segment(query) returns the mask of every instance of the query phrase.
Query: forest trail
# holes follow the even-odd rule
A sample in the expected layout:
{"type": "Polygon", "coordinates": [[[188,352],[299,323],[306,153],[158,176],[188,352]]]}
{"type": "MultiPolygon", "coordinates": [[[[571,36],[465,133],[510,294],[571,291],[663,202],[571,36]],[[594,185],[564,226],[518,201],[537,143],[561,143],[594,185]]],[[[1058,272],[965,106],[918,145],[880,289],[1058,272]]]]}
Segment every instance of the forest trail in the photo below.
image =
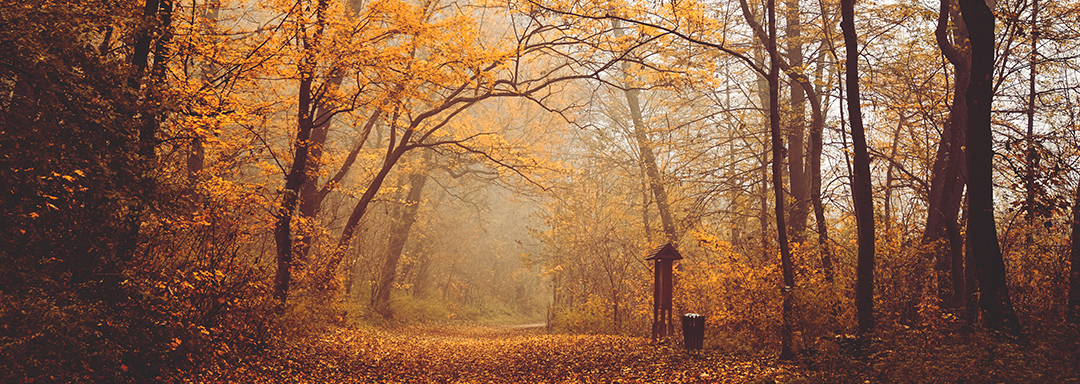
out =
{"type": "Polygon", "coordinates": [[[651,344],[647,338],[598,335],[552,335],[544,333],[544,328],[531,324],[527,326],[497,326],[409,327],[387,330],[335,329],[313,340],[288,346],[260,359],[193,377],[194,381],[270,382],[305,383],[315,382],[360,383],[712,383],[785,382],[802,376],[796,371],[776,363],[775,359],[755,359],[724,355],[708,351],[691,357],[681,348],[651,344]]]}
{"type": "Polygon", "coordinates": [[[547,327],[547,323],[546,322],[542,322],[540,323],[521,324],[513,325],[504,326],[506,327],[514,329],[526,329],[539,328],[543,328],[547,327]]]}

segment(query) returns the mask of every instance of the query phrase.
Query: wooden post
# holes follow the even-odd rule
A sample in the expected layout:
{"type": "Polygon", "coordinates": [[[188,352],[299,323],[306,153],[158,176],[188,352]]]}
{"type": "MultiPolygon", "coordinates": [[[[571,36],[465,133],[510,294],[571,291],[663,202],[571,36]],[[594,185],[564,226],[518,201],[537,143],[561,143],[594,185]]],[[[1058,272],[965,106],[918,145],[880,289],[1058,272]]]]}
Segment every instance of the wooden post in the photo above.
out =
{"type": "Polygon", "coordinates": [[[652,336],[652,341],[674,335],[674,324],[672,318],[673,281],[672,271],[673,261],[683,259],[672,243],[668,243],[651,251],[645,260],[654,260],[654,290],[653,294],[654,314],[652,336]]]}

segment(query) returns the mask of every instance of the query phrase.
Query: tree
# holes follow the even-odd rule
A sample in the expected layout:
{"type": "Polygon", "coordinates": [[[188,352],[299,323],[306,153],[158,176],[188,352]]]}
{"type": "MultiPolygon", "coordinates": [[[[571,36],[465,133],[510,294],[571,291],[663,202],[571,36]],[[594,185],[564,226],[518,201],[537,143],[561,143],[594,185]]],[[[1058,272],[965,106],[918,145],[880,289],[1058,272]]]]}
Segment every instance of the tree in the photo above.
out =
{"type": "MultiPolygon", "coordinates": [[[[830,77],[834,66],[830,66],[830,72],[822,76],[822,68],[825,67],[826,46],[831,46],[832,37],[829,32],[825,32],[822,37],[819,52],[817,72],[815,86],[809,81],[798,80],[811,101],[810,147],[807,162],[807,168],[810,175],[810,198],[815,217],[815,222],[821,257],[822,268],[827,282],[833,282],[835,274],[833,263],[834,258],[831,246],[822,198],[822,167],[821,160],[823,149],[823,135],[825,120],[821,106],[829,103],[820,95],[824,94],[821,84],[827,81],[826,77],[830,77]],[[813,92],[805,91],[813,88],[813,92]]],[[[822,3],[822,17],[823,31],[831,31],[830,13],[822,3]]]]}
{"type": "MultiPolygon", "coordinates": [[[[791,209],[791,215],[789,225],[792,241],[796,243],[803,243],[805,236],[805,229],[811,204],[811,183],[808,171],[813,164],[806,159],[805,126],[806,93],[801,83],[794,81],[789,84],[791,116],[787,119],[788,125],[787,134],[789,146],[787,156],[788,171],[791,195],[794,199],[791,209]]],[[[796,68],[803,67],[803,47],[799,4],[799,0],[785,0],[785,10],[787,50],[787,65],[796,68]]]]}
{"type": "Polygon", "coordinates": [[[1072,211],[1072,219],[1070,225],[1071,232],[1070,263],[1070,286],[1068,295],[1066,315],[1068,320],[1074,323],[1080,323],[1080,187],[1077,188],[1072,211]]]}
{"type": "Polygon", "coordinates": [[[274,235],[277,248],[276,257],[277,263],[273,291],[273,295],[283,311],[286,302],[292,274],[295,253],[291,228],[295,211],[300,201],[300,189],[308,179],[309,154],[312,144],[311,139],[312,129],[326,124],[325,119],[329,119],[328,113],[317,117],[315,113],[321,109],[317,88],[313,90],[319,58],[318,53],[322,46],[327,27],[328,0],[319,0],[312,12],[316,21],[312,32],[309,36],[306,31],[300,37],[303,48],[302,57],[297,64],[297,70],[299,77],[297,124],[297,131],[294,142],[293,159],[285,177],[285,182],[281,204],[278,209],[274,235]]]}
{"type": "Polygon", "coordinates": [[[845,43],[846,100],[850,119],[850,127],[854,152],[854,165],[852,179],[852,192],[858,231],[858,246],[856,296],[856,303],[858,323],[858,335],[867,338],[874,328],[873,300],[875,244],[875,230],[872,187],[865,133],[863,126],[859,88],[858,49],[857,37],[854,24],[854,0],[841,0],[841,12],[842,16],[841,27],[845,43]]]}
{"type": "MultiPolygon", "coordinates": [[[[822,108],[824,102],[819,90],[801,68],[795,67],[779,56],[776,63],[779,67],[790,79],[792,83],[800,86],[790,88],[800,96],[793,96],[793,105],[800,105],[808,98],[810,102],[811,118],[809,138],[810,150],[806,157],[806,171],[789,171],[799,176],[792,176],[792,183],[809,184],[805,186],[793,186],[792,191],[796,197],[795,220],[802,223],[794,226],[801,231],[805,230],[806,213],[808,199],[814,210],[819,244],[821,248],[822,266],[827,280],[832,282],[834,275],[827,225],[825,220],[824,207],[821,201],[821,161],[823,133],[825,122],[822,108]]],[[[769,38],[765,30],[755,18],[746,0],[740,0],[740,6],[745,20],[758,40],[766,45],[769,38]]],[[[800,138],[791,141],[791,147],[797,146],[801,149],[789,151],[788,156],[798,156],[800,160],[789,160],[790,167],[803,168],[802,161],[803,133],[790,134],[800,138]]],[[[804,115],[796,114],[794,124],[801,128],[804,115]]],[[[828,24],[828,15],[822,19],[828,24]]],[[[824,40],[828,41],[831,37],[825,36],[824,40]]]]}
{"type": "MultiPolygon", "coordinates": [[[[309,176],[301,187],[298,211],[300,219],[311,224],[316,223],[324,201],[331,191],[338,187],[351,169],[357,156],[366,143],[375,124],[382,118],[383,110],[379,108],[370,108],[366,111],[368,115],[356,143],[334,175],[326,180],[320,180],[320,175],[326,161],[323,158],[328,149],[327,141],[335,115],[341,112],[332,97],[328,96],[340,90],[345,76],[349,74],[350,68],[345,68],[339,63],[332,63],[331,68],[326,74],[321,93],[325,96],[318,99],[315,106],[314,116],[320,116],[318,125],[313,127],[308,140],[309,152],[305,173],[309,176]]],[[[304,267],[312,247],[319,235],[315,229],[315,225],[309,225],[298,240],[296,254],[302,259],[298,265],[300,269],[304,267]]],[[[348,15],[356,14],[360,18],[367,17],[360,3],[349,1],[348,15]]],[[[426,17],[431,18],[432,12],[425,12],[426,17]]],[[[348,59],[337,58],[336,61],[348,61],[348,59]]],[[[431,6],[434,2],[427,2],[427,7],[431,6]]]]}
{"type": "MultiPolygon", "coordinates": [[[[188,119],[187,87],[178,85],[183,74],[177,64],[192,58],[179,49],[173,32],[182,21],[173,18],[181,7],[172,1],[104,2],[6,1],[0,7],[0,47],[9,53],[0,57],[0,172],[5,184],[0,200],[0,289],[5,297],[0,322],[5,323],[2,381],[78,381],[115,382],[151,381],[174,368],[183,352],[164,353],[174,339],[196,348],[208,347],[193,336],[232,314],[230,296],[201,301],[211,294],[201,290],[181,288],[172,277],[198,271],[211,262],[234,277],[251,276],[221,253],[202,252],[210,242],[220,251],[238,249],[220,234],[232,231],[229,225],[189,227],[193,205],[202,209],[203,185],[192,185],[178,156],[189,141],[188,131],[175,122],[188,119]],[[193,231],[206,236],[192,242],[193,231]],[[166,288],[184,291],[172,296],[166,288]]],[[[217,293],[235,288],[228,279],[210,275],[217,293]]],[[[237,327],[221,327],[208,339],[216,343],[237,327]]],[[[182,359],[188,364],[200,362],[200,355],[182,359]]],[[[257,324],[257,318],[246,318],[238,323],[257,324]]]]}
{"type": "Polygon", "coordinates": [[[381,165],[354,206],[333,249],[315,279],[315,287],[327,287],[350,245],[358,225],[389,174],[406,154],[414,149],[446,146],[473,153],[506,167],[513,167],[471,147],[471,140],[488,135],[483,132],[462,137],[447,128],[456,116],[486,100],[505,98],[527,98],[557,113],[574,107],[545,105],[546,93],[556,85],[573,81],[598,78],[601,73],[614,64],[614,60],[565,59],[548,62],[537,59],[550,49],[572,49],[579,44],[573,37],[562,35],[538,19],[530,20],[526,29],[521,30],[497,47],[485,47],[478,35],[478,26],[468,17],[456,16],[427,23],[426,18],[406,19],[411,24],[400,30],[417,32],[406,37],[416,44],[425,39],[464,34],[468,39],[454,39],[446,46],[434,45],[425,60],[414,50],[405,51],[400,58],[404,66],[388,80],[397,91],[393,92],[393,113],[389,114],[389,142],[381,165]],[[521,67],[535,59],[544,63],[535,67],[521,67]],[[445,35],[433,33],[445,30],[445,35]]]}
{"type": "Polygon", "coordinates": [[[428,178],[428,169],[432,160],[432,150],[426,150],[422,158],[422,163],[418,165],[419,169],[408,176],[408,194],[401,203],[404,207],[399,207],[394,212],[401,212],[393,218],[393,230],[390,234],[387,252],[381,270],[376,278],[375,294],[370,305],[385,317],[390,317],[390,294],[397,275],[398,265],[409,237],[409,233],[417,219],[422,193],[428,178]]]}
{"type": "Polygon", "coordinates": [[[967,294],[964,282],[963,246],[957,221],[964,187],[963,173],[967,119],[966,91],[970,80],[970,51],[965,24],[959,15],[959,10],[951,0],[943,0],[939,9],[938,23],[935,32],[936,41],[943,54],[953,66],[955,72],[949,118],[941,134],[932,170],[926,222],[922,242],[938,250],[929,254],[935,259],[939,285],[939,300],[953,308],[961,308],[967,294]],[[946,252],[936,244],[943,239],[947,241],[946,252]],[[949,20],[954,23],[951,42],[949,38],[949,20]]]}
{"type": "Polygon", "coordinates": [[[1038,41],[1040,33],[1038,19],[1040,9],[1038,0],[1032,0],[1030,20],[1030,25],[1028,32],[1030,41],[1028,89],[1028,96],[1026,112],[1026,130],[1025,135],[1026,147],[1024,159],[1025,170],[1024,181],[1025,197],[1024,208],[1026,215],[1028,229],[1025,238],[1028,248],[1033,244],[1033,231],[1036,218],[1049,212],[1037,208],[1036,197],[1039,188],[1036,183],[1036,174],[1040,157],[1038,152],[1034,128],[1036,103],[1038,97],[1036,84],[1038,56],[1038,41]]]}
{"type": "MultiPolygon", "coordinates": [[[[164,118],[155,104],[160,104],[162,100],[159,87],[162,83],[167,60],[169,41],[172,36],[171,21],[173,9],[172,0],[145,0],[142,22],[134,39],[135,44],[130,59],[132,70],[129,75],[128,86],[135,91],[145,86],[151,92],[140,96],[140,92],[131,93],[128,97],[146,96],[141,102],[133,99],[127,102],[133,106],[143,104],[141,113],[133,113],[139,120],[137,152],[140,156],[135,165],[139,192],[146,193],[152,188],[153,181],[147,176],[155,166],[158,135],[161,121],[164,118]]],[[[143,203],[147,198],[137,198],[125,220],[128,226],[121,236],[118,253],[121,260],[131,260],[137,246],[144,211],[147,207],[143,203]]]]}
{"type": "MultiPolygon", "coordinates": [[[[653,195],[660,215],[666,242],[673,243],[677,241],[679,237],[671,211],[669,198],[664,183],[657,166],[657,162],[652,143],[648,136],[648,130],[643,119],[641,104],[639,98],[640,91],[633,76],[630,71],[632,65],[630,60],[622,61],[623,80],[622,85],[623,92],[627,102],[633,127],[633,135],[637,143],[638,151],[641,158],[640,162],[645,174],[647,183],[653,195]]],[[[615,38],[620,38],[625,36],[619,20],[612,20],[615,38]]],[[[647,206],[643,207],[647,211],[647,206]]]]}
{"type": "Polygon", "coordinates": [[[783,283],[781,290],[783,298],[783,324],[781,334],[782,346],[781,359],[789,360],[794,358],[792,335],[793,331],[792,318],[793,305],[791,295],[795,285],[790,246],[788,242],[787,232],[788,228],[785,222],[785,208],[782,178],[782,165],[784,157],[779,108],[779,55],[777,51],[776,36],[777,25],[775,11],[775,0],[768,0],[766,7],[769,37],[766,44],[770,61],[769,70],[767,77],[769,84],[769,117],[772,159],[772,185],[774,192],[774,201],[778,243],[780,248],[783,283]]]}
{"type": "Polygon", "coordinates": [[[564,160],[564,173],[572,176],[566,180],[553,180],[553,189],[559,189],[559,198],[550,200],[549,209],[542,211],[543,224],[533,234],[543,245],[543,252],[530,253],[528,262],[540,266],[544,274],[552,277],[554,300],[548,317],[552,327],[574,331],[603,331],[613,333],[632,331],[627,325],[651,320],[639,314],[643,305],[649,305],[647,295],[634,294],[651,285],[651,275],[641,252],[650,246],[640,234],[646,220],[638,213],[645,205],[635,184],[640,183],[641,166],[633,153],[636,139],[613,134],[611,129],[566,132],[568,142],[564,149],[584,155],[564,160]]]}
{"type": "MultiPolygon", "coordinates": [[[[756,32],[769,50],[770,67],[767,71],[743,54],[727,47],[693,35],[693,31],[682,31],[675,27],[666,26],[631,17],[606,13],[602,16],[598,16],[554,10],[556,12],[591,19],[603,20],[610,19],[629,22],[660,30],[693,44],[712,48],[738,58],[769,80],[769,118],[771,150],[773,154],[772,165],[772,180],[774,192],[774,213],[778,228],[777,238],[780,245],[783,278],[781,289],[784,302],[783,308],[781,336],[783,348],[782,356],[787,359],[795,357],[792,345],[794,306],[790,292],[794,287],[794,271],[791,252],[787,236],[788,227],[785,221],[786,212],[783,183],[784,148],[781,127],[779,96],[779,73],[786,65],[776,50],[776,39],[775,2],[771,1],[765,5],[770,29],[766,37],[763,28],[759,28],[746,2],[741,2],[745,19],[754,27],[752,32],[756,32]]],[[[808,93],[813,92],[813,87],[806,76],[787,67],[786,72],[802,85],[803,90],[808,93]]],[[[814,127],[823,125],[819,108],[815,110],[814,127]]]]}
{"type": "Polygon", "coordinates": [[[967,158],[968,178],[968,207],[969,217],[967,234],[979,283],[980,297],[979,301],[985,324],[989,329],[1005,331],[1018,337],[1022,331],[1009,294],[1005,267],[996,231],[993,202],[993,132],[991,126],[991,106],[993,99],[993,87],[995,18],[993,12],[985,2],[976,0],[958,0],[963,18],[968,28],[971,47],[971,80],[966,93],[968,112],[967,158]]]}
{"type": "MultiPolygon", "coordinates": [[[[311,143],[318,149],[313,152],[308,162],[307,174],[312,175],[302,187],[300,204],[298,208],[300,217],[306,222],[315,223],[322,211],[323,203],[330,194],[341,186],[367,143],[375,126],[383,117],[383,111],[379,108],[375,108],[370,114],[360,131],[359,137],[341,164],[332,176],[323,181],[321,187],[317,176],[323,168],[322,161],[315,159],[324,153],[331,119],[326,119],[322,126],[313,132],[317,137],[310,139],[311,143]]],[[[310,228],[308,232],[299,241],[297,252],[299,256],[307,259],[318,234],[310,228]]],[[[332,78],[328,81],[332,84],[337,82],[337,78],[332,78]]],[[[326,113],[317,113],[318,116],[326,113]]]]}

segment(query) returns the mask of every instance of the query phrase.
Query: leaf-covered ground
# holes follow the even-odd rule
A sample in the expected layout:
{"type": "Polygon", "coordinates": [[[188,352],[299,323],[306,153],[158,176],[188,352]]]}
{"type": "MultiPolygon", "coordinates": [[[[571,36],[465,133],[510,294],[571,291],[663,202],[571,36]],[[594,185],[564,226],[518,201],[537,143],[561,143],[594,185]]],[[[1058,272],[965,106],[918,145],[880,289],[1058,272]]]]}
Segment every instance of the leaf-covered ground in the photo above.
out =
{"type": "Polygon", "coordinates": [[[201,382],[273,382],[292,383],[315,382],[368,383],[649,383],[711,382],[724,383],[788,381],[799,377],[799,373],[770,359],[750,359],[707,352],[691,356],[679,348],[651,344],[648,339],[629,337],[585,335],[547,335],[536,328],[514,327],[459,327],[436,328],[411,327],[390,331],[335,329],[315,339],[285,347],[267,355],[195,375],[191,380],[201,382]]]}

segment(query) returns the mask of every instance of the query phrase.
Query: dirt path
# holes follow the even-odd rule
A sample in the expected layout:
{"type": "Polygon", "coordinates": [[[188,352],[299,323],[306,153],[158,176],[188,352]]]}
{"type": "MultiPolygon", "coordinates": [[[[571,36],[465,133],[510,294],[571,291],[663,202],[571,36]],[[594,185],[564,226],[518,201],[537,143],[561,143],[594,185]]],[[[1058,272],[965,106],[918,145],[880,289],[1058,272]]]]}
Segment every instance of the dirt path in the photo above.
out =
{"type": "Polygon", "coordinates": [[[509,325],[504,327],[514,329],[523,329],[544,328],[548,327],[546,322],[542,322],[540,323],[523,324],[515,325],[509,325]]]}
{"type": "Polygon", "coordinates": [[[236,368],[221,377],[202,377],[197,380],[257,382],[442,383],[661,383],[706,382],[727,383],[789,381],[799,375],[770,360],[752,360],[706,352],[692,357],[680,349],[654,345],[642,338],[590,335],[547,335],[542,327],[531,325],[511,327],[479,327],[405,328],[389,331],[342,329],[327,333],[323,337],[285,349],[259,362],[236,368]]]}

